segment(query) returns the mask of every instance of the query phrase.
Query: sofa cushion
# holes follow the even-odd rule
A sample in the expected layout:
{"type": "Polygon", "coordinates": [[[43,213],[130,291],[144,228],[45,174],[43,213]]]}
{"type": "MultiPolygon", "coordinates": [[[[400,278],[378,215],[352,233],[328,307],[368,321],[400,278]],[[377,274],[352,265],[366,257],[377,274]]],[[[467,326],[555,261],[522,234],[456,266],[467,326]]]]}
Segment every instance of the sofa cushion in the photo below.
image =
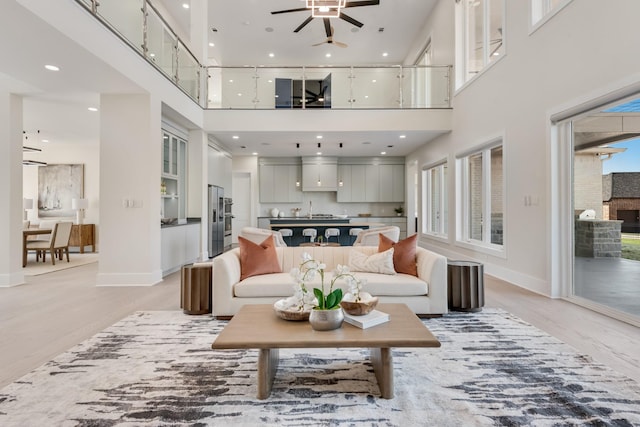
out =
{"type": "Polygon", "coordinates": [[[272,273],[274,274],[255,275],[245,279],[234,285],[233,292],[234,296],[242,298],[247,297],[280,297],[285,298],[294,295],[294,282],[289,273],[272,273]]]}
{"type": "Polygon", "coordinates": [[[395,275],[393,256],[394,249],[392,248],[386,251],[369,255],[366,254],[354,248],[350,251],[349,260],[349,269],[354,272],[365,272],[378,273],[390,275],[395,275]]]}
{"type": "MultiPolygon", "coordinates": [[[[354,275],[360,279],[365,279],[364,291],[376,296],[423,296],[428,294],[428,286],[426,282],[414,276],[405,274],[387,275],[376,273],[359,272],[354,275]]],[[[278,297],[285,298],[294,294],[294,282],[289,273],[276,273],[252,276],[234,285],[233,293],[235,297],[245,298],[268,297],[278,297]]],[[[321,282],[318,274],[314,280],[306,283],[307,288],[311,293],[314,287],[321,288],[321,282]]],[[[344,294],[350,290],[345,280],[340,279],[335,282],[334,288],[341,288],[344,294]]],[[[333,274],[325,271],[325,292],[328,292],[333,274]]]]}
{"type": "Polygon", "coordinates": [[[282,272],[275,249],[275,244],[274,237],[271,235],[264,240],[260,245],[256,244],[251,241],[240,236],[238,237],[240,252],[240,260],[241,274],[240,281],[252,276],[270,273],[280,273],[282,272]]]}
{"type": "Polygon", "coordinates": [[[380,233],[378,249],[381,252],[394,248],[394,253],[393,260],[395,272],[409,274],[414,276],[418,276],[417,269],[416,255],[417,241],[417,233],[405,239],[395,242],[380,233]]]}

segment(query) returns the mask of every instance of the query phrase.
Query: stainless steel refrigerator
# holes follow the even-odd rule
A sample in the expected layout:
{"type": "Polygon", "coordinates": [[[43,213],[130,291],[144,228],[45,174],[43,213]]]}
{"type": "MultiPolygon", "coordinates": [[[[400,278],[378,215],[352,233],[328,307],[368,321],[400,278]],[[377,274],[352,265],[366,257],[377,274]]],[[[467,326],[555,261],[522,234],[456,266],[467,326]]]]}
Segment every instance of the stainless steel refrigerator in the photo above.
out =
{"type": "Polygon", "coordinates": [[[209,246],[208,250],[210,259],[224,252],[224,247],[225,220],[224,211],[224,189],[221,187],[209,185],[208,206],[208,222],[209,226],[208,228],[209,246]]]}

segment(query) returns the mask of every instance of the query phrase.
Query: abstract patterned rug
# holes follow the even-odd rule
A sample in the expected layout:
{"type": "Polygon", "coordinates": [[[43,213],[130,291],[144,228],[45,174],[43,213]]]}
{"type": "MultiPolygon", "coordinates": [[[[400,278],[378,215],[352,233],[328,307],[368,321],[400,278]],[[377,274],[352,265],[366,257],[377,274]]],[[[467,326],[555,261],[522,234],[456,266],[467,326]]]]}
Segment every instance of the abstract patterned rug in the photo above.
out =
{"type": "Polygon", "coordinates": [[[640,385],[577,353],[572,348],[504,311],[485,309],[475,314],[456,313],[423,321],[442,342],[441,349],[394,349],[395,399],[381,399],[367,351],[353,349],[281,350],[281,362],[270,398],[262,401],[255,398],[257,351],[214,351],[209,347],[225,323],[206,316],[188,316],[176,311],[140,312],[126,318],[6,387],[0,391],[0,426],[6,426],[311,426],[559,426],[640,426],[640,385]]]}

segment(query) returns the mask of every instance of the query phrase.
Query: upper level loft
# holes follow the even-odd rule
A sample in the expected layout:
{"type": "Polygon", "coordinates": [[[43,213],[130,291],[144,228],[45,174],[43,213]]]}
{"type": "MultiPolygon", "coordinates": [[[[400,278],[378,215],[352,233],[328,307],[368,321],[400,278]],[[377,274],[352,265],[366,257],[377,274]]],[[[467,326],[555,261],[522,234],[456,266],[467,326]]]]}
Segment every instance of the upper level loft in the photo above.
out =
{"type": "Polygon", "coordinates": [[[394,66],[286,67],[204,67],[149,0],[120,1],[110,0],[75,0],[91,14],[113,32],[202,108],[219,110],[230,109],[238,110],[255,109],[392,109],[397,110],[432,109],[451,109],[451,66],[394,66]]]}

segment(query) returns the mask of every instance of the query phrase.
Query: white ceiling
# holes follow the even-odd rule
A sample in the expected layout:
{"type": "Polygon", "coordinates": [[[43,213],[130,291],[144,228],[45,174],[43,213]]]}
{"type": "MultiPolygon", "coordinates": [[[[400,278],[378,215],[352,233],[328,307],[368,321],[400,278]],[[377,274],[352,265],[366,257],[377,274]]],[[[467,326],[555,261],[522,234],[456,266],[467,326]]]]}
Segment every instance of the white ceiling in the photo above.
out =
{"type": "MultiPolygon", "coordinates": [[[[331,19],[335,40],[348,44],[346,49],[334,45],[310,46],[326,39],[323,21],[316,18],[298,33],[292,31],[310,15],[307,11],[273,15],[271,11],[303,7],[304,2],[300,0],[208,0],[209,13],[207,34],[216,47],[209,47],[209,62],[224,65],[328,65],[397,64],[405,62],[409,47],[413,45],[436,0],[380,0],[380,5],[348,8],[345,13],[364,24],[360,29],[340,19],[331,19]],[[328,59],[324,56],[328,52],[333,56],[328,59]]],[[[0,15],[0,36],[5,40],[20,40],[20,43],[7,43],[7,52],[0,64],[0,85],[26,94],[24,118],[26,132],[42,131],[51,142],[97,142],[99,126],[95,113],[87,113],[87,107],[97,104],[100,92],[131,91],[139,90],[125,77],[117,73],[97,57],[81,49],[70,40],[24,10],[13,1],[9,1],[0,15]],[[63,73],[53,74],[44,70],[41,64],[49,62],[68,64],[63,73]]],[[[386,145],[397,145],[390,155],[405,155],[436,136],[435,132],[405,132],[408,138],[398,143],[398,132],[334,132],[324,138],[325,147],[343,142],[350,150],[339,150],[339,155],[378,155],[386,145]]],[[[316,133],[272,132],[268,134],[244,131],[238,128],[237,132],[211,133],[215,138],[229,147],[233,154],[248,154],[257,147],[273,155],[289,150],[294,142],[309,141],[309,147],[315,142],[316,133]],[[231,135],[240,135],[241,145],[232,139],[231,135]]],[[[161,8],[170,12],[169,22],[176,23],[178,34],[189,34],[191,13],[181,5],[192,0],[151,0],[161,8]]]]}

